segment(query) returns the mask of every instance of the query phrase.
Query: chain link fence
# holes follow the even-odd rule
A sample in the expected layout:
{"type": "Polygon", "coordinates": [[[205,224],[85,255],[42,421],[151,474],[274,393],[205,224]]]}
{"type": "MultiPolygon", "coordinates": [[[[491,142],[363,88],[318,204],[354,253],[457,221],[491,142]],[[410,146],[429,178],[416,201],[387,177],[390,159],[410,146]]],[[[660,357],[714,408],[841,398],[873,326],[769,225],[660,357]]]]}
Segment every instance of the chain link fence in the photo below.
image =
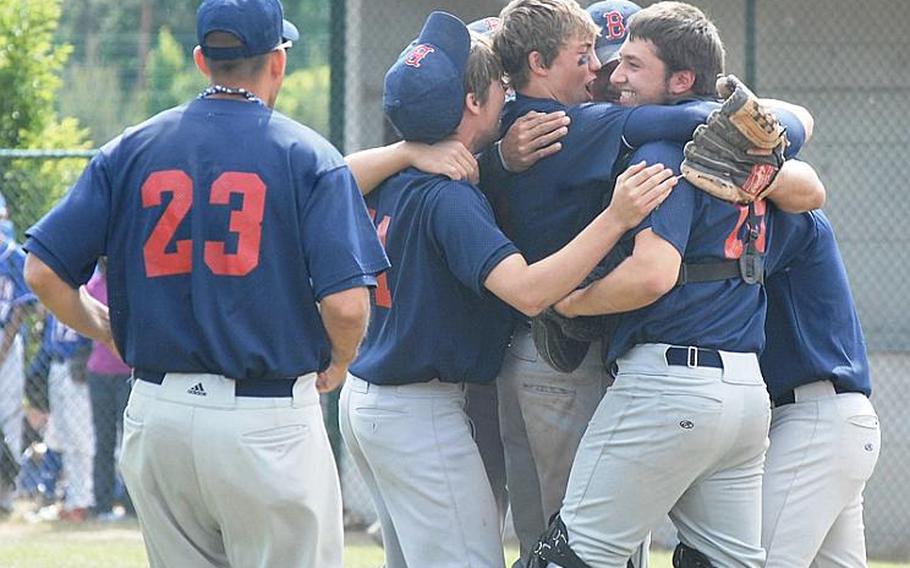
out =
{"type": "MultiPolygon", "coordinates": [[[[910,44],[905,35],[910,26],[910,11],[896,1],[870,0],[860,6],[848,0],[695,0],[718,26],[726,45],[728,70],[744,78],[760,95],[782,99],[806,106],[816,116],[816,134],[801,156],[815,166],[829,190],[826,209],[836,229],[868,343],[873,375],[873,400],[882,421],[883,450],[875,473],[866,491],[866,524],[869,555],[879,559],[910,561],[910,486],[906,482],[910,459],[910,394],[903,385],[910,366],[910,304],[904,300],[910,279],[907,237],[900,228],[908,206],[892,197],[902,187],[898,166],[910,160],[910,118],[900,110],[910,96],[910,44]]],[[[497,14],[506,2],[493,0],[436,1],[432,0],[352,0],[331,3],[331,43],[324,32],[326,64],[331,63],[331,79],[319,88],[332,93],[324,105],[333,111],[323,129],[344,152],[388,143],[396,137],[381,113],[382,78],[402,48],[416,35],[426,15],[433,9],[448,9],[467,21],[497,14]]],[[[0,375],[3,384],[22,384],[17,410],[22,428],[21,444],[0,464],[1,480],[17,480],[19,493],[41,504],[57,503],[76,482],[66,468],[66,448],[52,442],[56,375],[69,373],[69,381],[85,385],[58,399],[92,411],[92,377],[78,383],[86,362],[41,353],[47,317],[29,307],[5,360],[22,357],[14,372],[4,362],[0,375]]],[[[90,152],[29,153],[0,151],[0,191],[7,198],[8,212],[20,243],[23,231],[47,209],[83,167],[90,152]],[[36,170],[53,171],[54,186],[36,187],[34,181],[36,170]]],[[[366,525],[375,518],[366,488],[342,453],[340,459],[346,506],[352,523],[366,525]]],[[[109,498],[116,510],[128,510],[128,501],[115,477],[109,498]]],[[[655,536],[658,543],[673,545],[675,536],[667,526],[655,536]]],[[[110,433],[113,427],[82,417],[79,423],[110,433]]],[[[115,396],[105,404],[116,408],[115,396]]]]}

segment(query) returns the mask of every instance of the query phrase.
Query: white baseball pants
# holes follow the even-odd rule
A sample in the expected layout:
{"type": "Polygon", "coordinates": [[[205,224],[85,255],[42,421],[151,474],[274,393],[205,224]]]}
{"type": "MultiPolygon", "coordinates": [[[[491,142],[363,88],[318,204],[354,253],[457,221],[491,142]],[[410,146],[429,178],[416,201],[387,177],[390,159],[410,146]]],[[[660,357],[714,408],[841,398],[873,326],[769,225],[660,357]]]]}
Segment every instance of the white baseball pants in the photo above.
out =
{"type": "Polygon", "coordinates": [[[341,433],[356,465],[371,493],[382,528],[387,568],[503,568],[504,557],[496,505],[478,448],[472,437],[471,428],[465,409],[465,384],[434,381],[398,386],[378,386],[349,375],[341,393],[339,414],[341,433]]]}
{"type": "Polygon", "coordinates": [[[876,465],[881,442],[878,419],[870,400],[861,393],[836,393],[831,382],[824,380],[795,388],[795,402],[773,409],[763,489],[763,515],[762,542],[767,551],[766,567],[866,567],[863,515],[863,490],[876,465]]]}
{"type": "Polygon", "coordinates": [[[234,396],[234,381],[217,375],[170,373],[160,385],[136,379],[125,411],[121,471],[138,515],[152,568],[277,566],[293,568],[342,568],[343,538],[340,486],[315,387],[315,374],[299,377],[291,397],[262,398],[234,396]]]}

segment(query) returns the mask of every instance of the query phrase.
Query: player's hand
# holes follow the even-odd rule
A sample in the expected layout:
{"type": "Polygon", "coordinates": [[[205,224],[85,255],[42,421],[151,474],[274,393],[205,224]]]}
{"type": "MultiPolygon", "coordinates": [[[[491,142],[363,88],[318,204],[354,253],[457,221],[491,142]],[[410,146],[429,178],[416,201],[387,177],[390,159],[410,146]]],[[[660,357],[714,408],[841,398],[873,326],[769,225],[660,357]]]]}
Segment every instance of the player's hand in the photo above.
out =
{"type": "Polygon", "coordinates": [[[341,386],[346,379],[348,368],[347,364],[342,365],[332,362],[325,371],[318,373],[316,383],[317,392],[321,394],[332,392],[341,386]]]}
{"type": "Polygon", "coordinates": [[[518,119],[512,124],[500,143],[500,150],[503,161],[503,165],[508,172],[519,173],[528,169],[538,161],[559,151],[562,147],[559,141],[567,134],[570,119],[563,110],[550,113],[531,111],[518,119]]]}
{"type": "Polygon", "coordinates": [[[655,208],[664,201],[678,181],[671,170],[658,163],[648,167],[644,161],[630,166],[621,174],[617,177],[611,203],[608,209],[620,224],[628,229],[634,228],[655,208]]]}
{"type": "Polygon", "coordinates": [[[444,175],[453,180],[466,180],[476,183],[479,178],[479,171],[477,161],[471,153],[460,141],[449,139],[430,145],[416,142],[406,142],[405,145],[410,153],[410,161],[412,166],[421,171],[432,174],[444,175]]]}

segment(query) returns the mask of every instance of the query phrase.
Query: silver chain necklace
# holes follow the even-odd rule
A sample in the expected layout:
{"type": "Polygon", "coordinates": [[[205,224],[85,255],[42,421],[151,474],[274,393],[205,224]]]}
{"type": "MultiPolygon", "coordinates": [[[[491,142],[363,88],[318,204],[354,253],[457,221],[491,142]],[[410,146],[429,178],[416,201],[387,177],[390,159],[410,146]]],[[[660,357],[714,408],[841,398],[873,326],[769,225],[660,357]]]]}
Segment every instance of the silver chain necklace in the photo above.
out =
{"type": "Polygon", "coordinates": [[[217,84],[213,84],[208,87],[199,94],[197,98],[202,99],[210,96],[216,94],[236,95],[243,96],[248,101],[266,106],[262,100],[249,91],[243,88],[230,88],[217,84]]]}

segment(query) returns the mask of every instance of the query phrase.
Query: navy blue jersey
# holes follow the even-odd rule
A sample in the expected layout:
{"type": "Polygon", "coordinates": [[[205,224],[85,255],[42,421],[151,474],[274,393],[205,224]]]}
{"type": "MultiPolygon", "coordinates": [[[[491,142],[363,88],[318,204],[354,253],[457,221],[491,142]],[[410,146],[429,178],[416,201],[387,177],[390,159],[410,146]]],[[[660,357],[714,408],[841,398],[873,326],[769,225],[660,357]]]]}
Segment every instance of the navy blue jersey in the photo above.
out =
{"type": "Polygon", "coordinates": [[[814,211],[798,215],[775,212],[769,243],[772,251],[769,255],[771,273],[765,282],[768,298],[768,312],[766,326],[767,343],[760,359],[762,372],[773,400],[801,385],[824,379],[830,380],[842,390],[872,393],[866,346],[844,264],[831,224],[823,212],[814,211]]]}
{"type": "Polygon", "coordinates": [[[6,326],[12,314],[13,308],[24,303],[35,301],[35,296],[26,285],[23,274],[25,259],[25,254],[19,246],[12,240],[8,238],[0,238],[0,327],[6,326]]]}
{"type": "MultiPolygon", "coordinates": [[[[653,304],[625,314],[621,320],[605,360],[613,361],[637,343],[668,343],[743,352],[759,352],[763,344],[764,318],[766,298],[761,286],[746,284],[741,278],[715,282],[692,283],[675,287],[653,304]]],[[[676,248],[685,262],[716,262],[738,258],[742,253],[746,231],[747,208],[722,201],[694,188],[683,178],[668,198],[635,229],[625,235],[623,239],[633,239],[638,232],[647,228],[676,248]]],[[[680,144],[660,142],[647,144],[634,153],[632,161],[660,162],[677,172],[683,156],[680,144]]],[[[760,215],[762,229],[757,244],[760,251],[765,249],[765,202],[758,202],[756,213],[760,215]]]]}
{"type": "Polygon", "coordinates": [[[359,356],[350,369],[353,374],[375,384],[402,384],[428,381],[436,378],[448,382],[489,382],[498,373],[511,331],[510,309],[484,288],[484,283],[491,270],[507,257],[519,251],[496,226],[490,204],[475,186],[409,169],[389,179],[367,197],[367,201],[393,267],[382,276],[375,292],[373,318],[359,356]]]}
{"type": "MultiPolygon", "coordinates": [[[[538,162],[523,173],[494,177],[498,187],[483,187],[495,205],[497,222],[521,250],[529,262],[535,262],[560,250],[602,211],[605,196],[611,195],[617,160],[626,149],[651,141],[664,140],[684,142],[690,139],[695,128],[721,105],[716,101],[696,99],[683,101],[673,106],[648,105],[632,108],[605,103],[592,103],[569,107],[553,100],[528,97],[519,94],[505,106],[502,125],[504,132],[520,117],[533,110],[543,112],[565,111],[571,120],[568,134],[561,140],[562,150],[538,162]]],[[[791,142],[787,155],[793,155],[803,144],[805,132],[797,117],[788,111],[776,112],[787,131],[791,142]]]]}
{"type": "Polygon", "coordinates": [[[656,139],[667,138],[685,141],[691,138],[692,132],[719,105],[712,101],[695,101],[675,107],[654,106],[627,108],[606,103],[595,103],[569,107],[553,100],[528,97],[519,94],[505,106],[502,125],[504,132],[517,119],[533,110],[542,112],[565,111],[572,121],[568,133],[561,141],[562,148],[559,152],[540,161],[523,173],[505,176],[501,187],[490,188],[489,193],[494,194],[497,219],[507,234],[521,250],[529,262],[535,262],[560,250],[602,211],[604,198],[611,190],[615,163],[624,147],[623,136],[630,145],[640,144],[650,137],[656,139]]]}
{"type": "Polygon", "coordinates": [[[41,349],[50,357],[57,360],[65,360],[71,358],[79,349],[89,347],[92,341],[80,335],[74,330],[61,322],[50,313],[45,319],[41,349]]]}
{"type": "Polygon", "coordinates": [[[239,379],[291,377],[327,368],[331,349],[315,303],[325,295],[354,287],[375,285],[375,275],[388,265],[353,178],[339,153],[319,135],[263,105],[236,100],[202,99],[161,113],[105,145],[61,203],[30,230],[27,247],[73,287],[87,282],[100,255],[108,255],[109,301],[114,338],[127,363],[134,368],[160,372],[208,372],[239,379]]]}

